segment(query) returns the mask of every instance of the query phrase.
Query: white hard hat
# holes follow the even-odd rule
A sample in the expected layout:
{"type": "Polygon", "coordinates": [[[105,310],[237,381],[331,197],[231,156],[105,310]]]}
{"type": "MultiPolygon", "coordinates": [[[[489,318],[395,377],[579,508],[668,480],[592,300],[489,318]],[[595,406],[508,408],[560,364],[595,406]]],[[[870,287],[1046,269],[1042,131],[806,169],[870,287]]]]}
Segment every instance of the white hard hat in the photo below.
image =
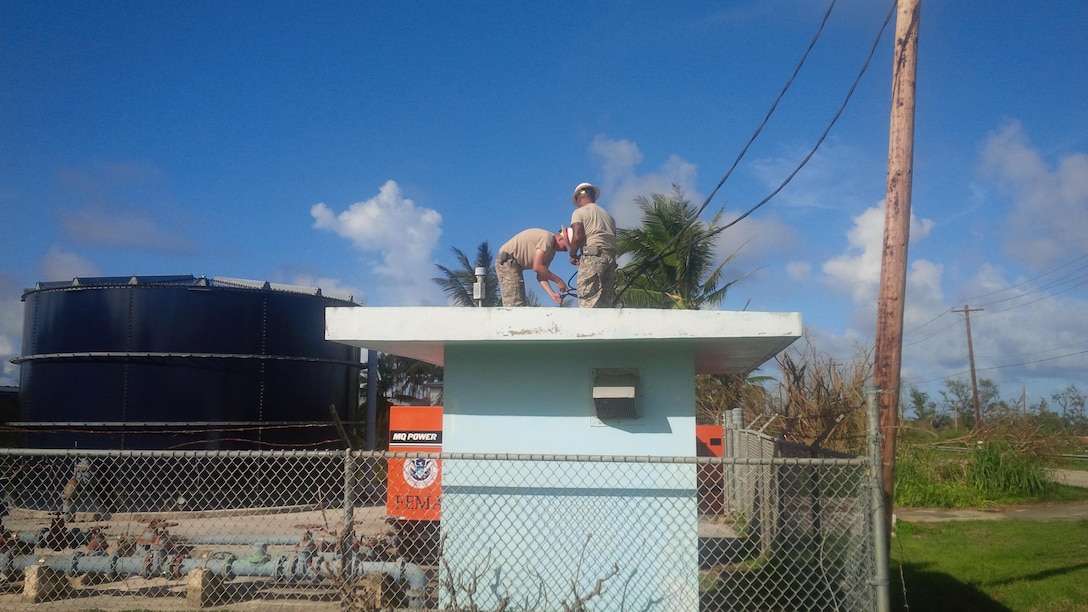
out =
{"type": "Polygon", "coordinates": [[[572,195],[572,203],[577,204],[577,195],[583,190],[587,190],[592,192],[592,201],[596,202],[600,194],[600,189],[596,186],[589,183],[583,182],[576,187],[572,195]]]}

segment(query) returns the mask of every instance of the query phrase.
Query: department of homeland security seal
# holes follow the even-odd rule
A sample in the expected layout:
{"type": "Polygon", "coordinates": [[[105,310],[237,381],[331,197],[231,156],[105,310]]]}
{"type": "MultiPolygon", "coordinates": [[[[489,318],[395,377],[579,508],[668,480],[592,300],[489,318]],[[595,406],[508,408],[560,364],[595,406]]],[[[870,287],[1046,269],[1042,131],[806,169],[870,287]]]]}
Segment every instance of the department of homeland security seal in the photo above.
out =
{"type": "Polygon", "coordinates": [[[405,459],[403,466],[403,474],[406,482],[413,488],[422,489],[427,487],[434,483],[438,476],[439,468],[436,460],[427,458],[417,458],[415,459],[405,459]]]}

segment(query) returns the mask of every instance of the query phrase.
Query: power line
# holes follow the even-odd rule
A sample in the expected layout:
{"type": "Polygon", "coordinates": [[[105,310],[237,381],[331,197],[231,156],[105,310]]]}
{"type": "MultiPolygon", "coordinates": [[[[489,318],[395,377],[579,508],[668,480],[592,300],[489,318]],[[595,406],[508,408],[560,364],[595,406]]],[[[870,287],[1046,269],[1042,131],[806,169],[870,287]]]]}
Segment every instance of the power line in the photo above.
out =
{"type": "MultiPolygon", "coordinates": [[[[875,38],[869,53],[837,111],[815,144],[798,165],[772,192],[737,218],[709,234],[708,238],[716,235],[738,223],[764,205],[780,192],[800,171],[818,150],[845,109],[873,58],[888,24],[895,13],[897,2],[893,1],[888,13],[875,38]]],[[[765,125],[795,78],[821,34],[835,4],[835,0],[832,0],[827,9],[813,38],[790,77],[773,103],[762,121],[725,174],[689,221],[688,227],[694,224],[735,169],[765,125]]],[[[657,256],[641,265],[632,273],[623,287],[616,292],[617,301],[635,280],[652,264],[676,250],[674,243],[688,228],[684,228],[657,256]]]]}
{"type": "Polygon", "coordinates": [[[1088,274],[1079,276],[1075,276],[1077,272],[1084,270],[1088,270],[1088,265],[1084,265],[1076,270],[1033,289],[1017,295],[999,299],[990,303],[994,304],[1019,298],[1029,294],[1038,293],[1069,282],[1080,281],[1083,279],[1088,279],[1088,274]]]}
{"type": "MultiPolygon", "coordinates": [[[[988,315],[994,315],[1036,303],[1074,289],[1088,283],[1088,275],[1077,275],[1081,270],[1088,270],[1088,264],[1083,265],[1060,277],[1049,281],[1029,291],[1013,296],[1006,297],[987,302],[981,300],[981,298],[998,294],[1028,285],[1055,273],[1088,257],[1084,255],[1071,260],[1041,274],[1011,286],[975,296],[969,301],[978,302],[984,307],[991,307],[996,304],[1024,298],[1068,282],[1077,283],[1033,300],[1013,305],[1007,308],[989,311],[988,315]]],[[[952,324],[929,333],[908,343],[904,343],[904,347],[921,343],[940,335],[956,324],[952,324]]],[[[954,311],[950,308],[943,311],[926,322],[910,328],[912,332],[922,329],[954,311]]]]}
{"type": "Polygon", "coordinates": [[[1087,343],[1088,343],[1088,339],[1066,345],[1043,350],[1024,353],[1014,353],[997,356],[987,355],[980,355],[981,358],[990,359],[1005,357],[1005,358],[1010,357],[1025,356],[1036,355],[1053,351],[1067,349],[1087,343]]]}
{"type": "Polygon", "coordinates": [[[952,309],[948,308],[924,323],[915,326],[908,330],[912,332],[928,325],[934,322],[952,311],[952,309]]]}
{"type": "Polygon", "coordinates": [[[1052,357],[1009,364],[979,368],[980,371],[986,371],[990,370],[1003,369],[1028,365],[1072,357],[1085,354],[1088,354],[1088,350],[1071,353],[1052,357]]]}
{"type": "Polygon", "coordinates": [[[763,119],[749,139],[725,174],[700,207],[697,216],[703,212],[717,192],[729,178],[767,123],[785,94],[789,89],[805,62],[809,54],[814,47],[822,32],[837,1],[832,0],[828,6],[818,28],[808,46],[799,61],[793,72],[772,104],[763,119]]]}
{"type": "Polygon", "coordinates": [[[1040,297],[1030,301],[1014,305],[1004,309],[994,311],[990,314],[998,314],[1026,306],[1049,299],[1088,283],[1088,277],[1085,280],[1069,287],[1063,289],[1040,297]]]}
{"type": "MultiPolygon", "coordinates": [[[[946,331],[954,327],[958,326],[958,321],[953,323],[932,332],[924,336],[903,345],[904,346],[912,346],[941,335],[946,331]]],[[[952,313],[951,309],[950,309],[941,315],[952,313]]]]}
{"type": "Polygon", "coordinates": [[[792,172],[784,179],[782,183],[767,196],[736,219],[724,226],[722,230],[727,229],[747,217],[779,193],[809,161],[823,143],[829,133],[844,111],[868,67],[874,55],[885,30],[895,12],[897,2],[893,1],[890,9],[857,76],[849,89],[845,98],[828,125],[809,152],[792,172]]]}
{"type": "Polygon", "coordinates": [[[1088,258],[1088,255],[1083,255],[1073,259],[1037,276],[1025,280],[1014,285],[979,295],[969,297],[959,301],[972,302],[981,302],[982,298],[1023,286],[1033,282],[1051,274],[1065,267],[1073,264],[1083,259],[1088,258]]]}
{"type": "MultiPolygon", "coordinates": [[[[976,371],[989,371],[1029,365],[1088,354],[1088,350],[1085,350],[1072,353],[1034,360],[1001,365],[977,368],[976,371]]],[[[970,369],[935,378],[918,381],[906,381],[913,385],[918,385],[945,380],[958,376],[969,373],[970,369]]]]}
{"type": "Polygon", "coordinates": [[[695,212],[685,227],[681,229],[657,256],[639,266],[630,276],[624,286],[617,291],[615,297],[617,301],[630,286],[642,273],[657,261],[679,248],[675,243],[698,219],[716,194],[733,172],[763,129],[797,76],[811,51],[820,37],[834,7],[837,0],[831,0],[812,39],[800,59],[794,70],[773,102],[764,117],[725,174],[703,203],[695,212]]]}
{"type": "MultiPolygon", "coordinates": [[[[1077,284],[1055,292],[1045,295],[1033,300],[1010,306],[1000,310],[993,310],[988,313],[991,316],[1003,313],[1044,301],[1088,283],[1088,277],[1084,281],[1077,284]]],[[[910,346],[921,343],[932,338],[939,336],[945,331],[955,326],[951,324],[903,345],[910,346]]],[[[929,324],[953,310],[944,312],[922,326],[929,324]]],[[[984,306],[1008,300],[998,300],[998,301],[985,304],[982,305],[984,306]]]]}

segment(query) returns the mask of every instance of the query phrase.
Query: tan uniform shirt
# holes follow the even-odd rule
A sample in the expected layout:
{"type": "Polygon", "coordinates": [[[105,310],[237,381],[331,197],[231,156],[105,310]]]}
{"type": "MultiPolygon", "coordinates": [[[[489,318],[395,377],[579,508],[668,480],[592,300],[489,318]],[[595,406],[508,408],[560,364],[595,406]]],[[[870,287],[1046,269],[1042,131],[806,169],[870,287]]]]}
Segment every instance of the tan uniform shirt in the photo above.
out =
{"type": "Polygon", "coordinates": [[[593,246],[602,248],[611,254],[615,254],[617,241],[615,223],[613,217],[602,207],[594,203],[589,203],[575,209],[571,218],[571,224],[578,222],[582,223],[585,235],[585,246],[593,246]]]}
{"type": "Polygon", "coordinates": [[[556,253],[556,243],[553,237],[553,233],[548,230],[539,228],[531,228],[518,233],[500,248],[500,254],[504,252],[512,256],[523,270],[533,270],[533,263],[538,249],[544,252],[544,265],[550,265],[556,253]]]}

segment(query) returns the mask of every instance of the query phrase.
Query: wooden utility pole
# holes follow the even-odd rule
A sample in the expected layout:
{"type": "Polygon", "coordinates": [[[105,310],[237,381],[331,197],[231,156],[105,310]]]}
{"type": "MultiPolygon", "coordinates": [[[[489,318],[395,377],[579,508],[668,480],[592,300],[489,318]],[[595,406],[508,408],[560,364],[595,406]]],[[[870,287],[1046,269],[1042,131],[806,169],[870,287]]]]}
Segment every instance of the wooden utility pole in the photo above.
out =
{"type": "Polygon", "coordinates": [[[885,222],[877,312],[877,326],[874,353],[874,383],[879,391],[880,430],[883,436],[881,453],[886,534],[890,534],[893,510],[902,346],[902,334],[911,202],[915,100],[918,36],[921,0],[898,0],[891,107],[885,222]]]}
{"type": "Polygon", "coordinates": [[[984,310],[981,308],[970,309],[966,303],[962,310],[952,310],[952,312],[962,312],[965,316],[967,338],[970,374],[971,378],[975,424],[975,428],[982,427],[982,422],[977,383],[971,330],[970,323],[970,312],[978,312],[984,310]]]}

